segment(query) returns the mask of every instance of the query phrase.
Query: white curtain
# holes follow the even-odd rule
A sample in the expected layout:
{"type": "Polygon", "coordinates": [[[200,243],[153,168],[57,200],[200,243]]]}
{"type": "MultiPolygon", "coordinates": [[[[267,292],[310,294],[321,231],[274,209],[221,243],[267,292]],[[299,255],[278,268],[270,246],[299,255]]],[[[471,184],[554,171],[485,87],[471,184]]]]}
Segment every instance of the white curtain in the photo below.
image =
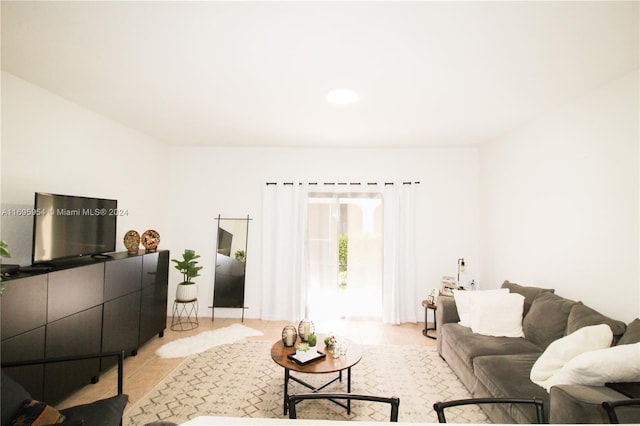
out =
{"type": "Polygon", "coordinates": [[[338,226],[340,205],[337,194],[319,194],[311,192],[309,200],[308,209],[308,231],[307,235],[308,259],[307,271],[308,275],[307,312],[310,318],[317,320],[332,320],[338,318],[342,307],[338,295],[337,283],[339,268],[337,251],[338,247],[338,226]]]}
{"type": "Polygon", "coordinates": [[[405,322],[417,322],[419,301],[418,288],[416,281],[415,244],[416,237],[415,216],[415,191],[416,185],[410,184],[397,183],[393,185],[385,185],[383,191],[383,315],[383,323],[398,324],[405,322]]]}
{"type": "Polygon", "coordinates": [[[306,264],[307,206],[308,190],[306,184],[278,184],[265,185],[263,195],[262,270],[262,295],[261,318],[267,320],[279,320],[298,321],[305,317],[306,289],[306,264]]]}
{"type": "MultiPolygon", "coordinates": [[[[307,230],[309,186],[305,184],[283,184],[265,185],[263,201],[262,272],[262,301],[261,318],[268,320],[283,320],[296,321],[307,316],[306,305],[308,294],[308,267],[307,230]]],[[[399,182],[394,184],[379,184],[374,187],[362,188],[363,192],[379,191],[383,196],[383,279],[382,284],[383,322],[393,324],[418,321],[420,304],[416,281],[415,244],[415,184],[405,184],[399,182]]],[[[312,191],[318,191],[318,187],[314,186],[312,191]]],[[[353,187],[348,191],[355,192],[353,187]]]]}

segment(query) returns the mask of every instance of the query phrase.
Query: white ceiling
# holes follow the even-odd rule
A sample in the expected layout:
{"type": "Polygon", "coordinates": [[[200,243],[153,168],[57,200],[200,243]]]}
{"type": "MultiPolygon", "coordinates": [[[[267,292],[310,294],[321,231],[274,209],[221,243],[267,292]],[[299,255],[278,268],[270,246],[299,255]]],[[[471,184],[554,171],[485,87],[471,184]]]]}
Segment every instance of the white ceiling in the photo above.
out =
{"type": "Polygon", "coordinates": [[[2,2],[2,69],[166,143],[179,145],[246,146],[326,146],[373,147],[466,146],[484,143],[538,116],[639,67],[639,10],[637,1],[569,2],[208,2],[138,2],[2,2]],[[360,103],[350,106],[335,107],[324,101],[328,89],[347,86],[360,92],[360,103]]]}

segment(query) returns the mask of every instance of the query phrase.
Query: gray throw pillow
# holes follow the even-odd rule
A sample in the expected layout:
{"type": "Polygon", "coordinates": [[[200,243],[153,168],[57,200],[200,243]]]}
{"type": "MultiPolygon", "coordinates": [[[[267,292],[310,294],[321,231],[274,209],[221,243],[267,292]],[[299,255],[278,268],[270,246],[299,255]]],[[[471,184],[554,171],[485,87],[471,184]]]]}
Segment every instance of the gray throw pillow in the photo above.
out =
{"type": "Polygon", "coordinates": [[[585,305],[581,302],[577,302],[571,309],[568,319],[566,333],[568,335],[581,328],[587,326],[605,324],[609,326],[613,333],[614,337],[618,338],[625,333],[626,326],[624,322],[612,319],[603,315],[591,308],[585,305]]]}
{"type": "Polygon", "coordinates": [[[507,280],[505,280],[501,287],[508,289],[510,293],[516,293],[521,295],[525,298],[524,302],[523,313],[523,317],[526,316],[533,302],[538,295],[543,292],[549,292],[554,293],[555,289],[539,288],[541,287],[524,286],[514,283],[512,283],[507,280]]]}
{"type": "Polygon", "coordinates": [[[563,298],[550,292],[541,292],[534,300],[528,313],[523,320],[523,329],[526,339],[530,341],[539,347],[544,349],[552,342],[564,336],[570,311],[577,302],[563,298]]]}
{"type": "Polygon", "coordinates": [[[622,337],[620,339],[617,344],[619,345],[626,344],[634,344],[640,342],[640,319],[637,318],[627,325],[626,330],[622,337]]]}

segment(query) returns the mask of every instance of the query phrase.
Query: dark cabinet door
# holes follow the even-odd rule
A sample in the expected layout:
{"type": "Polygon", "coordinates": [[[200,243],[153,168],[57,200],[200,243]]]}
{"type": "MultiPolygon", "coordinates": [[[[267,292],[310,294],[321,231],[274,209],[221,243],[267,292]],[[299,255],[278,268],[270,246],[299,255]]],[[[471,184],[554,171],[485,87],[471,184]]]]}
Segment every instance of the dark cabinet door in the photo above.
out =
{"type": "Polygon", "coordinates": [[[145,288],[141,291],[140,330],[140,342],[141,344],[151,339],[156,335],[162,336],[166,327],[167,315],[167,301],[168,285],[153,285],[145,288]]]}
{"type": "Polygon", "coordinates": [[[0,299],[1,307],[1,335],[3,340],[45,325],[47,317],[47,274],[11,280],[5,282],[5,291],[0,299]]]}
{"type": "Polygon", "coordinates": [[[142,286],[143,288],[156,283],[158,275],[158,266],[159,258],[162,252],[156,252],[152,253],[148,253],[143,256],[142,286]]]}
{"type": "MultiPolygon", "coordinates": [[[[103,352],[125,351],[125,355],[135,354],[139,345],[140,297],[140,291],[109,301],[104,304],[104,319],[102,333],[102,348],[103,352]]],[[[101,368],[103,371],[117,362],[115,359],[103,359],[101,368]]]]}
{"type": "MultiPolygon", "coordinates": [[[[1,361],[6,362],[35,359],[43,359],[45,355],[45,328],[47,313],[47,274],[14,279],[5,281],[5,290],[0,299],[1,349],[1,361]]],[[[11,368],[6,370],[8,374],[25,387],[35,399],[43,399],[43,377],[44,367],[40,365],[11,368]]]]}
{"type": "Polygon", "coordinates": [[[162,251],[145,255],[143,261],[143,287],[141,295],[140,324],[140,344],[144,343],[156,335],[162,336],[166,327],[167,314],[168,284],[169,251],[162,251]]]}
{"type": "Polygon", "coordinates": [[[105,263],[104,296],[104,302],[109,301],[133,292],[140,291],[141,287],[142,273],[142,257],[137,256],[113,261],[105,263]]]}
{"type": "MultiPolygon", "coordinates": [[[[1,358],[3,362],[8,362],[43,359],[45,356],[45,325],[28,332],[3,340],[1,344],[1,358]]],[[[24,387],[31,395],[35,399],[40,400],[44,400],[43,378],[44,370],[44,365],[37,365],[33,366],[28,366],[9,368],[4,371],[24,387]]]]}
{"type": "MultiPolygon", "coordinates": [[[[102,313],[104,307],[100,305],[48,324],[46,332],[46,357],[50,358],[100,353],[101,347],[102,313]]],[[[90,383],[99,376],[99,359],[94,359],[78,361],[47,364],[45,368],[44,399],[47,403],[54,404],[73,391],[90,383]]]]}
{"type": "MultiPolygon", "coordinates": [[[[142,281],[142,272],[143,256],[132,256],[107,262],[105,266],[104,300],[104,317],[102,335],[102,352],[124,351],[125,355],[135,354],[139,345],[140,305],[140,293],[142,281]]],[[[103,371],[115,364],[117,360],[108,358],[101,361],[101,367],[103,371]]]]}
{"type": "Polygon", "coordinates": [[[48,292],[48,307],[47,322],[53,322],[65,317],[101,304],[103,300],[104,274],[104,263],[99,263],[94,265],[78,267],[49,273],[48,292]]]}

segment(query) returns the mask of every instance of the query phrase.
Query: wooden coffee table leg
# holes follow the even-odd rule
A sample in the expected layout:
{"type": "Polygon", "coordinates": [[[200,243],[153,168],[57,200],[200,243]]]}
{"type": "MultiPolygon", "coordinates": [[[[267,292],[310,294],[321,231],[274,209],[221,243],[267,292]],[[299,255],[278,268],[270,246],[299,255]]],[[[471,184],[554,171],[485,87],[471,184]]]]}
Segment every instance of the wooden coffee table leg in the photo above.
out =
{"type": "Polygon", "coordinates": [[[288,385],[290,374],[290,370],[287,368],[285,368],[284,379],[284,415],[287,415],[288,409],[288,385]]]}

